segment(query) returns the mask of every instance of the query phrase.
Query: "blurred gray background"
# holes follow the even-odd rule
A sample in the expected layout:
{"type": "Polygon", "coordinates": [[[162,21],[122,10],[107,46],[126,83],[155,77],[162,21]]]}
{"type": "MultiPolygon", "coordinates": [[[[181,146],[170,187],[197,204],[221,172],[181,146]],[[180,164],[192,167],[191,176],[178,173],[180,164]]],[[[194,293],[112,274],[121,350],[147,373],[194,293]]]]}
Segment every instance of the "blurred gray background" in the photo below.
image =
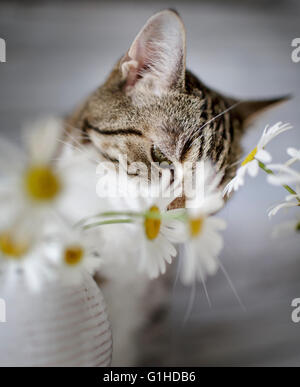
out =
{"type": "MultiPolygon", "coordinates": [[[[296,64],[291,61],[291,40],[300,36],[300,2],[296,0],[224,1],[127,1],[117,2],[83,1],[52,1],[0,2],[0,37],[7,40],[7,63],[0,65],[0,133],[18,141],[20,128],[23,123],[43,114],[64,114],[68,112],[103,81],[116,61],[128,48],[131,42],[148,17],[157,10],[169,7],[176,8],[182,16],[187,30],[187,65],[207,84],[227,94],[243,98],[276,96],[293,92],[294,100],[267,113],[258,120],[245,138],[245,152],[252,149],[265,125],[283,121],[292,123],[296,128],[276,139],[270,147],[276,161],[285,161],[285,148],[292,145],[300,148],[300,63],[296,64]]],[[[277,240],[269,238],[273,225],[294,216],[289,213],[282,213],[270,222],[265,212],[271,205],[284,198],[285,191],[267,185],[263,173],[255,180],[248,179],[247,185],[238,192],[221,214],[228,221],[228,229],[225,234],[226,245],[221,257],[223,263],[245,307],[240,306],[222,270],[206,284],[212,303],[209,308],[202,286],[197,287],[193,308],[187,322],[183,322],[192,295],[190,289],[176,285],[174,289],[170,325],[172,341],[166,363],[170,365],[251,366],[298,366],[300,362],[300,326],[291,322],[291,300],[300,296],[300,268],[299,235],[277,240]]]]}

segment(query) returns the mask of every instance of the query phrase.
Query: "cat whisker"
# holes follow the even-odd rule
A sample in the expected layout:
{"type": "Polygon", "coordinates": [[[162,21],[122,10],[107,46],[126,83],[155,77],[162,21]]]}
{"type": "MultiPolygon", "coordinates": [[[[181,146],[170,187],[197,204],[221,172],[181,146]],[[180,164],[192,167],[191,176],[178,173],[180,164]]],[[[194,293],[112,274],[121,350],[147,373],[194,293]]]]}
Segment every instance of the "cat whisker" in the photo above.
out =
{"type": "MultiPolygon", "coordinates": [[[[99,160],[97,160],[89,156],[88,152],[85,151],[85,150],[78,147],[63,140],[59,140],[59,142],[67,147],[68,147],[74,150],[75,151],[77,151],[85,156],[88,160],[92,162],[96,165],[99,163],[99,160]]],[[[61,158],[56,159],[58,162],[58,160],[62,160],[64,159],[63,157],[61,158]]]]}
{"type": "Polygon", "coordinates": [[[218,262],[219,265],[226,279],[227,280],[230,287],[239,304],[243,311],[245,311],[247,310],[240,297],[239,296],[237,291],[227,271],[221,261],[217,258],[218,262]]]}
{"type": "Polygon", "coordinates": [[[201,278],[202,286],[203,286],[206,297],[208,304],[209,307],[212,308],[212,304],[209,296],[206,284],[204,279],[202,275],[201,274],[201,278]]]}
{"type": "Polygon", "coordinates": [[[173,293],[175,290],[175,288],[179,280],[180,274],[182,267],[182,260],[181,258],[184,252],[184,249],[182,244],[178,249],[179,249],[178,254],[179,257],[177,266],[175,279],[173,285],[173,293]]]}
{"type": "Polygon", "coordinates": [[[240,158],[236,161],[230,164],[226,167],[227,171],[227,172],[234,168],[235,168],[235,170],[237,165],[241,165],[241,164],[243,160],[242,156],[241,158],[240,158]]]}
{"type": "Polygon", "coordinates": [[[58,142],[62,144],[63,145],[64,145],[69,148],[77,151],[82,152],[82,150],[74,145],[70,143],[69,143],[66,141],[59,139],[58,142]]]}
{"type": "Polygon", "coordinates": [[[199,130],[201,130],[206,126],[214,121],[218,118],[222,116],[233,109],[238,106],[241,102],[236,102],[236,103],[230,106],[226,109],[208,121],[201,127],[200,128],[199,130]]]}
{"type": "Polygon", "coordinates": [[[58,141],[62,144],[69,148],[79,152],[82,153],[83,153],[83,150],[77,146],[74,145],[69,142],[59,139],[58,141]]]}
{"type": "Polygon", "coordinates": [[[194,282],[191,288],[191,291],[189,300],[188,304],[184,318],[183,323],[183,325],[184,327],[191,315],[192,310],[194,306],[196,297],[196,282],[194,282]]]}
{"type": "MultiPolygon", "coordinates": [[[[184,318],[183,323],[183,325],[185,325],[189,318],[192,312],[193,307],[194,307],[196,296],[197,283],[198,282],[194,281],[191,287],[191,292],[188,304],[184,318]]],[[[202,274],[200,274],[201,280],[201,281],[205,294],[209,308],[212,308],[212,305],[211,300],[209,296],[207,287],[204,278],[202,274]]],[[[183,248],[182,250],[178,264],[176,278],[175,277],[175,282],[176,284],[179,278],[179,274],[181,270],[182,264],[182,256],[185,252],[183,248]]],[[[174,285],[173,289],[174,291],[175,283],[174,285]]]]}
{"type": "Polygon", "coordinates": [[[243,159],[241,158],[239,159],[233,163],[231,164],[227,167],[228,169],[231,168],[235,167],[240,164],[242,163],[243,159]]]}
{"type": "Polygon", "coordinates": [[[209,120],[203,125],[198,129],[197,130],[192,137],[193,142],[192,141],[191,147],[193,146],[195,141],[198,140],[198,137],[194,139],[193,138],[195,136],[199,135],[200,131],[205,127],[216,120],[218,118],[222,116],[231,110],[237,107],[241,102],[236,102],[236,103],[230,106],[226,109],[220,113],[216,115],[216,116],[209,120]]]}
{"type": "MultiPolygon", "coordinates": [[[[81,142],[73,136],[72,136],[70,132],[66,131],[65,130],[65,135],[81,148],[84,149],[84,148],[83,144],[79,143],[81,142]]],[[[80,135],[80,139],[83,139],[83,137],[81,133],[80,135]]],[[[74,128],[74,129],[78,130],[75,128],[74,128]]]]}
{"type": "Polygon", "coordinates": [[[77,130],[79,132],[83,131],[79,128],[73,125],[68,122],[66,122],[65,125],[69,128],[73,130],[77,130]]]}
{"type": "MultiPolygon", "coordinates": [[[[76,143],[78,147],[77,150],[81,150],[84,155],[87,155],[86,147],[82,144],[81,144],[79,140],[74,137],[68,132],[66,130],[65,134],[69,137],[70,140],[76,143]]],[[[89,160],[93,161],[97,164],[98,164],[100,160],[93,158],[89,156],[88,155],[89,160]]],[[[85,138],[88,139],[90,138],[86,135],[83,136],[81,133],[80,138],[83,139],[85,138]]],[[[68,126],[72,128],[75,130],[80,130],[70,125],[68,126]]]]}
{"type": "MultiPolygon", "coordinates": [[[[196,295],[197,283],[196,281],[192,284],[191,289],[191,291],[189,300],[188,304],[184,318],[183,323],[183,325],[185,325],[190,317],[195,303],[196,295]]],[[[202,285],[204,289],[205,294],[208,304],[209,308],[212,308],[212,304],[210,299],[205,281],[202,275],[201,274],[201,279],[202,285]]]]}
{"type": "MultiPolygon", "coordinates": [[[[71,140],[71,142],[75,143],[77,146],[76,148],[75,146],[73,147],[82,153],[86,154],[87,153],[86,148],[83,144],[81,144],[79,140],[72,136],[69,132],[65,131],[65,135],[71,140]]],[[[97,164],[99,161],[100,160],[93,159],[93,162],[94,160],[97,164]]],[[[82,135],[81,138],[83,138],[82,135]]],[[[75,127],[74,129],[76,129],[75,127]]]]}
{"type": "MultiPolygon", "coordinates": [[[[71,130],[76,131],[80,134],[78,136],[79,140],[90,140],[90,136],[86,133],[81,130],[83,129],[78,128],[67,123],[66,125],[71,129],[71,130]]],[[[69,131],[65,130],[65,135],[69,137],[69,138],[75,142],[80,146],[84,148],[84,145],[74,137],[73,137],[69,131]]]]}

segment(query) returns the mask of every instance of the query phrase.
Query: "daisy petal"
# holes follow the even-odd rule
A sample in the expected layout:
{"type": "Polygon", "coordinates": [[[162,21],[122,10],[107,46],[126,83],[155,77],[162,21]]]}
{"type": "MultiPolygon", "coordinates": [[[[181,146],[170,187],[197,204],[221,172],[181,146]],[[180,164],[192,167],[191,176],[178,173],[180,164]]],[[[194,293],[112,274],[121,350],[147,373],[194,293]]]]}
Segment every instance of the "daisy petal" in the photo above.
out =
{"type": "Polygon", "coordinates": [[[291,208],[297,206],[298,206],[298,204],[297,202],[291,203],[284,202],[274,207],[269,211],[268,216],[271,217],[277,214],[277,212],[283,208],[291,208]]]}
{"type": "Polygon", "coordinates": [[[257,153],[255,157],[255,158],[264,163],[268,163],[271,162],[272,158],[270,154],[270,153],[263,149],[260,149],[257,153]]]}
{"type": "Polygon", "coordinates": [[[259,166],[257,160],[253,160],[253,161],[247,164],[247,169],[250,176],[253,177],[257,176],[257,175],[259,171],[259,166]]]}
{"type": "Polygon", "coordinates": [[[49,163],[55,155],[60,145],[60,141],[63,135],[63,124],[61,120],[53,117],[50,117],[39,120],[32,124],[27,126],[24,130],[24,140],[28,150],[32,162],[37,163],[49,163]]]}
{"type": "Polygon", "coordinates": [[[290,157],[295,158],[300,160],[300,150],[298,150],[295,148],[290,147],[288,148],[287,149],[287,153],[290,157]]]}

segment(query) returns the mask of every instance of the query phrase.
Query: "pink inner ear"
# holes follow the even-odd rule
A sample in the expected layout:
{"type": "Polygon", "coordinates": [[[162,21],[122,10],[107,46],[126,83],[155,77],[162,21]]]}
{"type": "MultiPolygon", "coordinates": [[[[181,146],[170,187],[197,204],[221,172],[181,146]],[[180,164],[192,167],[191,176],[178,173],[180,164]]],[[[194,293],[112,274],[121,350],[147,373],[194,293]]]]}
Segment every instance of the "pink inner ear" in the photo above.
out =
{"type": "Polygon", "coordinates": [[[130,64],[126,83],[127,86],[134,86],[137,81],[141,78],[141,74],[143,70],[147,68],[147,62],[150,63],[150,61],[147,57],[147,43],[144,39],[140,39],[135,41],[134,45],[131,48],[128,54],[133,59],[135,63],[130,64]]]}
{"type": "Polygon", "coordinates": [[[126,79],[126,84],[127,92],[132,94],[138,91],[145,90],[150,91],[158,95],[169,89],[176,78],[180,76],[185,66],[184,60],[185,60],[184,52],[185,36],[184,29],[180,20],[177,15],[170,11],[163,11],[150,19],[144,28],[140,31],[121,64],[123,79],[126,79]]]}
{"type": "Polygon", "coordinates": [[[128,75],[126,81],[126,86],[134,86],[138,78],[139,67],[132,65],[129,70],[128,73],[128,75]]]}

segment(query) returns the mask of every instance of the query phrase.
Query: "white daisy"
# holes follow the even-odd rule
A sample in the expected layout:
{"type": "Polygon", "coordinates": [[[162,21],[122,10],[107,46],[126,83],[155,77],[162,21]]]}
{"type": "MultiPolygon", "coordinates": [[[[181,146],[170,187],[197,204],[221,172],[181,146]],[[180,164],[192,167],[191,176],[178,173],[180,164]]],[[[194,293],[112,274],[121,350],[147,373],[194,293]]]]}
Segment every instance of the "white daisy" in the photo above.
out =
{"type": "Polygon", "coordinates": [[[58,273],[58,279],[64,284],[72,286],[80,284],[83,281],[86,274],[93,275],[102,266],[102,259],[100,256],[98,241],[99,237],[95,232],[87,232],[71,229],[61,230],[60,235],[47,244],[47,257],[53,264],[58,273]]]}
{"type": "Polygon", "coordinates": [[[88,203],[93,202],[86,197],[87,192],[94,191],[93,205],[95,198],[96,170],[96,165],[85,174],[80,167],[85,161],[84,155],[75,156],[62,161],[56,158],[61,155],[62,141],[64,134],[63,122],[59,119],[49,118],[40,121],[25,129],[24,140],[26,151],[20,149],[1,138],[0,143],[0,205],[4,210],[8,218],[20,218],[20,214],[25,218],[31,218],[40,229],[44,222],[48,223],[57,215],[73,221],[82,215],[80,208],[86,208],[88,203]]]}
{"type": "Polygon", "coordinates": [[[223,246],[223,239],[219,232],[225,228],[226,224],[223,220],[211,215],[222,208],[224,202],[222,198],[222,193],[218,187],[221,177],[217,175],[214,178],[214,172],[210,164],[205,164],[205,194],[203,198],[197,196],[187,203],[187,241],[185,244],[185,255],[183,258],[181,274],[181,279],[184,284],[189,285],[198,279],[204,282],[207,275],[214,274],[218,268],[218,257],[223,246]]]}
{"type": "Polygon", "coordinates": [[[241,165],[238,169],[235,177],[228,183],[223,192],[223,196],[228,195],[233,191],[235,191],[244,184],[244,180],[247,173],[252,177],[257,176],[259,169],[259,163],[269,163],[272,159],[271,154],[264,149],[269,143],[273,139],[280,134],[292,128],[289,124],[283,124],[279,122],[271,127],[266,126],[260,139],[257,145],[247,156],[244,160],[241,165]]]}
{"type": "Polygon", "coordinates": [[[1,286],[7,287],[12,290],[17,282],[23,281],[28,289],[32,291],[39,291],[43,284],[47,281],[53,280],[55,274],[47,263],[45,252],[42,245],[37,242],[27,229],[16,227],[8,231],[2,232],[0,230],[0,276],[1,286]]]}
{"type": "Polygon", "coordinates": [[[270,217],[276,215],[278,211],[284,208],[290,208],[300,206],[300,174],[296,171],[285,165],[278,164],[274,164],[267,167],[273,171],[278,171],[279,173],[275,175],[269,175],[267,179],[270,184],[277,185],[281,185],[285,187],[292,192],[285,197],[285,201],[275,206],[270,210],[268,214],[270,217]],[[291,184],[293,183],[297,183],[295,189],[293,189],[287,185],[291,184]]]}
{"type": "Polygon", "coordinates": [[[182,221],[168,217],[171,214],[177,214],[176,210],[167,211],[167,208],[177,196],[178,192],[175,183],[169,191],[170,183],[166,180],[162,181],[160,187],[153,187],[148,191],[140,186],[140,195],[135,199],[127,198],[124,209],[128,209],[140,213],[146,214],[135,221],[135,234],[134,239],[137,243],[136,250],[136,254],[138,254],[139,262],[138,268],[140,272],[147,273],[150,278],[153,279],[166,272],[166,263],[170,264],[177,253],[174,243],[179,243],[183,241],[184,235],[184,226],[182,221]]]}
{"type": "Polygon", "coordinates": [[[289,166],[296,162],[296,161],[300,161],[300,150],[299,150],[295,148],[289,147],[287,150],[287,154],[292,158],[285,164],[288,166],[289,166]]]}
{"type": "Polygon", "coordinates": [[[182,263],[181,278],[184,285],[189,285],[198,280],[204,282],[207,276],[215,274],[219,267],[218,260],[219,255],[223,247],[223,238],[219,232],[226,228],[226,223],[221,219],[214,216],[202,216],[204,217],[192,218],[189,221],[189,238],[185,245],[185,252],[182,263]]]}
{"type": "Polygon", "coordinates": [[[267,166],[267,167],[274,172],[274,171],[278,172],[276,175],[274,174],[268,176],[267,179],[270,184],[277,185],[279,185],[300,184],[300,173],[297,171],[286,165],[282,164],[271,164],[267,166]]]}
{"type": "Polygon", "coordinates": [[[271,217],[277,214],[278,211],[284,208],[291,208],[295,207],[300,206],[300,187],[297,187],[294,194],[287,195],[285,198],[285,201],[276,205],[272,207],[268,213],[268,216],[271,217]]]}
{"type": "Polygon", "coordinates": [[[299,206],[299,201],[292,201],[290,202],[286,201],[284,202],[283,202],[274,206],[269,210],[268,215],[270,217],[271,217],[277,214],[279,210],[283,209],[284,208],[290,208],[294,207],[299,206]]]}
{"type": "Polygon", "coordinates": [[[291,191],[290,195],[286,195],[285,201],[273,207],[269,212],[269,217],[276,215],[278,211],[284,208],[289,208],[296,207],[300,206],[300,173],[296,171],[288,166],[284,164],[272,164],[267,166],[270,170],[279,172],[275,175],[270,175],[266,178],[270,184],[277,185],[281,185],[287,187],[287,189],[291,191]],[[287,185],[296,183],[295,189],[292,189],[287,185]]]}
{"type": "Polygon", "coordinates": [[[197,177],[198,181],[197,185],[201,187],[192,197],[188,197],[186,201],[186,208],[191,216],[194,211],[196,215],[202,214],[212,214],[220,210],[223,206],[224,202],[221,191],[219,187],[223,176],[222,174],[216,174],[214,169],[210,162],[204,162],[201,176],[197,177]]]}
{"type": "Polygon", "coordinates": [[[242,167],[238,168],[235,176],[226,186],[223,191],[223,196],[230,195],[231,192],[233,191],[237,191],[240,187],[244,185],[245,176],[247,171],[247,170],[246,166],[240,166],[242,167]]]}
{"type": "MultiPolygon", "coordinates": [[[[48,228],[57,230],[62,222],[72,218],[70,202],[75,209],[81,206],[83,195],[87,189],[85,185],[81,197],[77,195],[78,187],[83,185],[84,174],[80,174],[73,178],[77,171],[74,159],[58,164],[55,159],[60,152],[61,142],[63,135],[63,121],[54,118],[50,118],[39,122],[25,129],[24,138],[25,151],[15,146],[4,139],[0,140],[0,208],[1,212],[0,231],[1,246],[0,251],[2,258],[0,262],[0,269],[6,278],[17,278],[17,276],[8,275],[7,272],[23,274],[19,279],[33,276],[32,281],[27,281],[31,287],[38,288],[37,279],[43,280],[44,274],[53,279],[55,274],[45,258],[48,254],[50,246],[45,239],[48,228]],[[29,230],[31,235],[26,236],[29,230]]],[[[90,263],[90,259],[85,254],[77,261],[90,263]]],[[[95,191],[95,186],[91,187],[95,191]]]]}
{"type": "Polygon", "coordinates": [[[52,163],[52,159],[55,155],[55,151],[58,147],[58,141],[62,134],[63,128],[61,122],[53,119],[49,120],[47,119],[36,127],[30,131],[26,129],[25,144],[27,149],[27,153],[2,139],[0,143],[0,165],[1,177],[0,184],[1,206],[11,209],[11,213],[19,214],[21,212],[30,216],[41,214],[43,210],[56,203],[63,189],[63,182],[59,173],[52,163]]]}

